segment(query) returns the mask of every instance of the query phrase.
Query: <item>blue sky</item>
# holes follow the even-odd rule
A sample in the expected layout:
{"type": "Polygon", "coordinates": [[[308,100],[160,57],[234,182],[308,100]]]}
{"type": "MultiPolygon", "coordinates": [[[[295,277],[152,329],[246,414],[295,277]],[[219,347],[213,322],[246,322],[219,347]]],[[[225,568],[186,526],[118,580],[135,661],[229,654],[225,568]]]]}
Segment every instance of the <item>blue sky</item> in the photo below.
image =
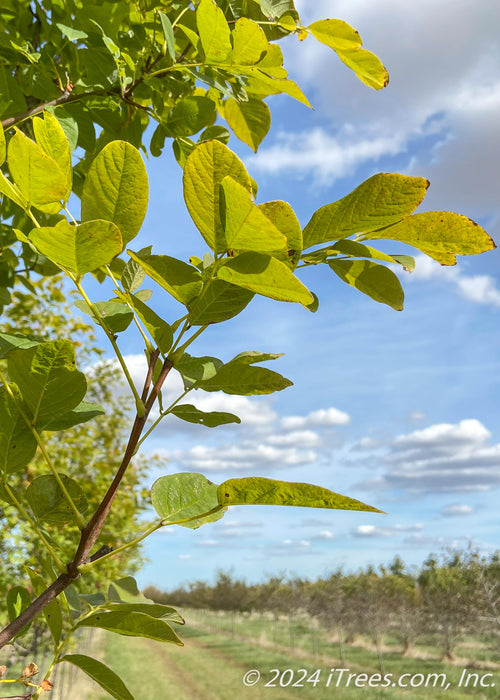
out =
{"type": "MultiPolygon", "coordinates": [[[[419,256],[415,273],[401,275],[406,295],[405,310],[400,313],[373,301],[339,282],[328,269],[307,270],[302,279],[321,299],[317,315],[297,306],[258,298],[235,320],[210,328],[192,350],[194,355],[213,354],[226,361],[244,349],[286,353],[270,366],[294,381],[294,386],[270,397],[249,398],[197,393],[191,400],[202,409],[230,410],[242,417],[242,425],[211,430],[172,419],[164,422],[142,451],[167,458],[163,473],[197,470],[216,482],[236,476],[255,475],[315,483],[375,505],[388,514],[258,507],[233,507],[221,521],[195,531],[168,527],[148,539],[145,550],[150,561],[139,575],[139,583],[168,588],[193,579],[212,580],[216,569],[231,570],[253,582],[276,572],[315,578],[342,565],[348,569],[386,562],[398,554],[411,565],[444,547],[466,547],[469,542],[487,552],[500,546],[497,514],[500,479],[500,431],[498,425],[500,365],[498,251],[460,260],[456,268],[444,268],[419,256]]],[[[404,3],[397,0],[298,1],[304,22],[336,16],[356,26],[367,48],[379,54],[392,75],[388,89],[372,92],[312,37],[300,44],[293,38],[283,44],[290,76],[302,86],[314,107],[314,112],[282,95],[268,99],[273,115],[272,130],[256,155],[233,138],[231,143],[259,184],[258,202],[284,198],[292,204],[303,225],[317,207],[340,198],[375,172],[399,172],[427,177],[432,183],[422,209],[453,210],[474,218],[499,240],[498,184],[500,180],[498,116],[500,104],[499,47],[500,4],[474,0],[404,3]]],[[[154,251],[183,258],[205,252],[204,244],[181,203],[181,174],[167,145],[162,158],[147,162],[151,183],[150,206],[144,229],[134,244],[137,249],[154,239],[154,251]]],[[[127,334],[123,344],[135,376],[142,374],[141,346],[127,334]]],[[[155,291],[152,304],[168,320],[179,316],[176,304],[155,291]]],[[[165,395],[172,398],[181,381],[173,375],[165,395]]]]}

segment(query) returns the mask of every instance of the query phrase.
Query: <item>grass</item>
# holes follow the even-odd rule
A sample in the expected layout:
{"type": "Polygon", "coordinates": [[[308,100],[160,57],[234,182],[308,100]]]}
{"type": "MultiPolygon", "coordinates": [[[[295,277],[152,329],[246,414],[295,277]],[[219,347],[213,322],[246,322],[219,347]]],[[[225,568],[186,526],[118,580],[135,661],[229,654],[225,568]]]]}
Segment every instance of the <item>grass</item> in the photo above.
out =
{"type": "MultiPolygon", "coordinates": [[[[230,614],[218,616],[218,622],[227,629],[214,631],[208,627],[215,621],[208,616],[187,611],[188,624],[181,634],[186,644],[183,648],[157,643],[150,640],[124,637],[108,633],[104,638],[104,661],[120,675],[136,698],[188,700],[240,700],[291,700],[326,700],[335,696],[347,700],[359,700],[361,692],[369,692],[371,700],[405,698],[420,700],[443,695],[442,687],[388,688],[370,687],[366,678],[364,688],[356,687],[353,678],[348,688],[343,680],[336,688],[337,674],[330,676],[330,686],[326,687],[332,668],[339,668],[338,647],[317,630],[315,646],[322,654],[313,654],[310,631],[302,620],[293,631],[292,638],[276,625],[262,626],[263,620],[247,620],[240,623],[230,614]],[[262,672],[261,680],[255,687],[245,687],[242,681],[244,672],[256,668],[262,672]],[[289,687],[280,687],[278,678],[273,686],[264,687],[278,672],[272,673],[270,669],[293,670],[282,677],[282,684],[289,687]],[[277,645],[272,645],[267,637],[274,634],[277,645]],[[286,649],[291,640],[295,645],[295,650],[286,649]],[[316,669],[320,669],[318,676],[311,676],[316,669]]],[[[484,656],[485,650],[469,639],[465,666],[446,664],[432,658],[404,658],[396,649],[383,652],[384,673],[392,674],[390,682],[395,682],[401,674],[422,674],[422,679],[430,673],[445,673],[450,686],[446,693],[446,698],[497,698],[500,685],[500,670],[474,669],[470,664],[472,654],[479,649],[484,656]],[[486,683],[496,683],[496,687],[482,688],[457,688],[464,667],[481,675],[492,671],[493,677],[484,678],[486,683]]],[[[348,646],[345,666],[353,673],[364,672],[373,678],[372,683],[379,686],[374,675],[380,673],[378,656],[372,649],[348,646]]],[[[109,696],[95,694],[91,700],[107,700],[109,696]]]]}

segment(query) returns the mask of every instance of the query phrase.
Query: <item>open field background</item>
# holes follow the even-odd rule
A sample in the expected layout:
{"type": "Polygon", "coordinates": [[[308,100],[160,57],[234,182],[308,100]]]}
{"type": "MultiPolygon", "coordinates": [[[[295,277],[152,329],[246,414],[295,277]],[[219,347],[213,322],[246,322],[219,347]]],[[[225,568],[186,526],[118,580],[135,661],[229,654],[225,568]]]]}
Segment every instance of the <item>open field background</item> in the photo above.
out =
{"type": "MultiPolygon", "coordinates": [[[[498,698],[500,685],[500,665],[494,660],[498,658],[498,638],[466,636],[457,648],[457,657],[453,664],[441,662],[439,648],[421,641],[409,656],[402,656],[401,647],[389,637],[383,639],[379,653],[369,638],[361,637],[352,644],[344,645],[345,661],[341,663],[338,642],[322,630],[312,628],[305,620],[284,618],[274,619],[268,615],[240,615],[187,610],[184,614],[187,622],[181,633],[186,645],[182,648],[160,644],[150,640],[126,638],[104,633],[101,639],[101,658],[122,677],[136,698],[154,698],[182,700],[232,700],[236,698],[286,700],[297,698],[324,700],[333,696],[354,700],[367,691],[372,699],[408,697],[416,700],[443,695],[442,687],[398,688],[378,688],[334,687],[338,676],[333,676],[329,687],[325,687],[332,668],[349,668],[351,673],[392,673],[394,679],[405,673],[417,674],[446,673],[450,687],[446,693],[446,698],[498,698]],[[482,689],[478,687],[456,688],[464,668],[480,675],[493,673],[485,682],[496,683],[494,687],[482,689]],[[288,687],[279,687],[279,679],[273,687],[263,687],[273,676],[269,669],[294,669],[294,675],[288,687]],[[263,679],[254,687],[244,687],[242,680],[244,673],[251,669],[259,669],[263,679]],[[303,675],[298,669],[306,669],[308,678],[317,668],[322,670],[317,684],[305,681],[293,688],[303,675]]],[[[96,687],[85,700],[107,700],[107,696],[96,687]]],[[[286,674],[282,684],[287,684],[292,674],[286,674]]]]}

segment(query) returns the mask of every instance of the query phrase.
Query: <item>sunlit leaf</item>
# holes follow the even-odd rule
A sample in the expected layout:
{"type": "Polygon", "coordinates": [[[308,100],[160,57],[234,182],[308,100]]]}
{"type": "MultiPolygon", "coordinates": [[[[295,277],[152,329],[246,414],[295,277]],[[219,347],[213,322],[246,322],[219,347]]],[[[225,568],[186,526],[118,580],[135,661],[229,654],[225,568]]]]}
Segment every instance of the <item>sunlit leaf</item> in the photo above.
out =
{"type": "Polygon", "coordinates": [[[391,270],[384,266],[369,260],[339,260],[333,259],[328,261],[329,266],[343,281],[369,296],[376,301],[386,304],[397,310],[403,310],[404,293],[398,278],[391,270]]]}
{"type": "Polygon", "coordinates": [[[222,63],[232,49],[230,35],[230,30],[223,12],[213,0],[200,0],[196,12],[196,18],[198,30],[201,42],[205,55],[205,59],[206,63],[222,63]]]}
{"type": "Polygon", "coordinates": [[[105,146],[92,162],[82,191],[82,222],[100,218],[112,222],[119,228],[124,245],[136,236],[140,229],[146,213],[148,201],[148,179],[144,163],[137,149],[126,141],[113,141],[105,146]]]}
{"type": "Polygon", "coordinates": [[[66,179],[66,189],[62,200],[66,202],[71,194],[72,184],[72,167],[70,147],[64,131],[58,120],[50,112],[44,112],[43,118],[37,116],[33,120],[33,129],[37,143],[52,160],[57,163],[64,174],[66,179]]]}
{"type": "Polygon", "coordinates": [[[224,103],[224,115],[227,122],[238,138],[245,143],[256,153],[260,144],[268,132],[271,124],[271,114],[268,106],[261,100],[255,98],[251,98],[245,102],[240,102],[231,98],[224,103]]]}
{"type": "Polygon", "coordinates": [[[191,303],[201,292],[203,288],[202,278],[200,272],[194,267],[182,261],[172,257],[164,255],[146,255],[139,257],[131,251],[127,251],[131,258],[143,268],[146,274],[172,295],[175,299],[185,305],[191,303]]]}
{"type": "Polygon", "coordinates": [[[331,491],[325,488],[305,483],[286,482],[262,477],[246,477],[227,480],[218,487],[219,502],[223,505],[245,505],[249,504],[293,506],[378,512],[384,512],[356,500],[331,491]]]}
{"type": "Polygon", "coordinates": [[[184,472],[160,477],[153,485],[151,491],[152,505],[160,517],[166,522],[175,523],[193,529],[197,528],[206,523],[215,521],[223,517],[225,511],[219,504],[217,493],[217,486],[200,474],[184,472]]]}
{"type": "Polygon", "coordinates": [[[237,315],[247,306],[254,296],[254,293],[237,286],[218,279],[212,279],[204,288],[202,293],[193,303],[190,307],[188,320],[193,325],[205,325],[213,323],[219,323],[232,318],[237,315]]]}

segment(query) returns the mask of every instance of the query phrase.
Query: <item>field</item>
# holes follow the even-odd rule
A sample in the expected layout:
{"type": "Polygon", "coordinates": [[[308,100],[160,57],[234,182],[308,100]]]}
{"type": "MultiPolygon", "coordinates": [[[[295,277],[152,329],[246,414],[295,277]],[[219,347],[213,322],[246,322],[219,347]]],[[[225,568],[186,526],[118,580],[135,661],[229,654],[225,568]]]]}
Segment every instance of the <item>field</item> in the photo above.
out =
{"type": "MultiPolygon", "coordinates": [[[[325,700],[334,696],[353,700],[368,691],[373,699],[411,698],[417,700],[446,694],[446,698],[498,698],[500,685],[500,664],[495,663],[497,639],[481,639],[467,638],[457,649],[457,660],[452,664],[439,662],[439,650],[430,644],[421,645],[414,650],[411,657],[404,657],[394,640],[384,639],[378,653],[368,638],[344,647],[344,664],[339,659],[339,647],[336,639],[329,638],[324,631],[309,627],[306,619],[275,619],[263,615],[246,617],[240,615],[185,611],[187,623],[181,634],[186,644],[181,648],[142,639],[103,634],[101,638],[101,658],[122,677],[136,698],[154,698],[182,700],[211,700],[258,699],[289,700],[293,698],[325,700]],[[245,673],[255,669],[260,670],[261,678],[253,687],[244,687],[243,678],[245,673]],[[339,668],[349,669],[340,678],[339,668]],[[400,682],[408,687],[398,687],[398,679],[404,675],[400,682]]],[[[87,693],[87,700],[107,700],[108,696],[96,687],[87,693]]]]}

